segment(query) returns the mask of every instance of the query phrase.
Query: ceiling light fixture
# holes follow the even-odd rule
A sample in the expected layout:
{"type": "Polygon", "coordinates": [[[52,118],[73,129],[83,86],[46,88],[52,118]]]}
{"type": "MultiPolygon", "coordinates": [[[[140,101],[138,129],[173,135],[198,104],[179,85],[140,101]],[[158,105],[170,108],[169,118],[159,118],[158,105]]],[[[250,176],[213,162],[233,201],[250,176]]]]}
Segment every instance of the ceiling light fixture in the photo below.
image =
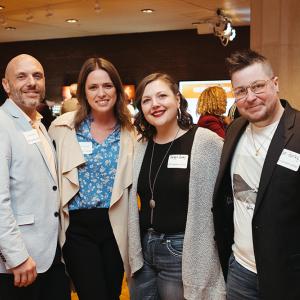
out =
{"type": "Polygon", "coordinates": [[[148,9],[142,9],[141,12],[147,14],[152,14],[154,11],[154,9],[146,8],[148,9]]]}
{"type": "Polygon", "coordinates": [[[0,5],[0,10],[4,10],[5,8],[5,6],[0,5]]]}
{"type": "Polygon", "coordinates": [[[228,42],[233,40],[236,36],[236,31],[232,26],[231,20],[222,13],[221,9],[218,9],[217,12],[218,20],[214,26],[213,28],[214,32],[214,36],[215,35],[220,38],[220,40],[223,46],[227,46],[228,42]]]}
{"type": "Polygon", "coordinates": [[[96,13],[100,13],[102,10],[98,0],[95,1],[94,9],[96,13]]]}
{"type": "Polygon", "coordinates": [[[70,23],[77,23],[80,21],[77,19],[69,18],[71,19],[66,19],[65,22],[70,23]]]}
{"type": "Polygon", "coordinates": [[[16,27],[10,26],[8,26],[3,29],[10,31],[16,30],[16,27]]]}
{"type": "Polygon", "coordinates": [[[236,30],[232,27],[232,23],[229,17],[225,16],[221,10],[222,9],[218,9],[215,16],[204,19],[203,18],[200,22],[192,23],[192,24],[197,26],[197,30],[198,34],[205,34],[212,33],[219,38],[223,46],[227,46],[229,41],[232,41],[236,36],[236,30]]]}

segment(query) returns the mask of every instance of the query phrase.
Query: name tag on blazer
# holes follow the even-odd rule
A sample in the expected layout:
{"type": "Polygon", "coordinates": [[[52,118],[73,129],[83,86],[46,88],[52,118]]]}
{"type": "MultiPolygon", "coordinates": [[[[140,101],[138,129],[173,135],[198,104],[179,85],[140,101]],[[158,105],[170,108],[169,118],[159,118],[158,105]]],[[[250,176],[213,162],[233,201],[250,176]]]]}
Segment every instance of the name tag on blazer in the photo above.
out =
{"type": "Polygon", "coordinates": [[[298,171],[300,164],[300,154],[297,153],[289,150],[288,149],[284,149],[282,152],[277,164],[287,168],[294,171],[298,171]]]}
{"type": "Polygon", "coordinates": [[[180,168],[185,169],[187,168],[188,160],[188,155],[175,154],[173,155],[169,155],[168,164],[167,163],[167,168],[180,168]]]}
{"type": "Polygon", "coordinates": [[[24,135],[26,140],[28,144],[34,144],[40,142],[40,139],[38,133],[36,129],[31,129],[33,130],[25,131],[23,132],[23,136],[24,135]]]}

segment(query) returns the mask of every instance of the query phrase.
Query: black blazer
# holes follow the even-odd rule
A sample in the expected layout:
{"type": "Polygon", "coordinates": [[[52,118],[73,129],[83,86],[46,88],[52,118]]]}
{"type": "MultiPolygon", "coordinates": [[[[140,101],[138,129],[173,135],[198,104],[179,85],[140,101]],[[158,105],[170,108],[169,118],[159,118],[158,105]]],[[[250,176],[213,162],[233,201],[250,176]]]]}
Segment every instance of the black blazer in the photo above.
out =
{"type": "MultiPolygon", "coordinates": [[[[286,101],[282,100],[285,109],[269,147],[262,171],[256,202],[252,223],[253,245],[258,275],[260,295],[260,300],[300,300],[300,170],[294,171],[276,164],[284,148],[300,154],[300,112],[292,108],[286,101]]],[[[228,260],[231,253],[231,248],[233,241],[233,199],[230,172],[231,162],[235,148],[249,121],[243,118],[237,118],[228,129],[225,139],[221,160],[219,174],[216,181],[213,203],[213,211],[215,230],[215,237],[225,278],[227,277],[228,265],[228,260]]]]}

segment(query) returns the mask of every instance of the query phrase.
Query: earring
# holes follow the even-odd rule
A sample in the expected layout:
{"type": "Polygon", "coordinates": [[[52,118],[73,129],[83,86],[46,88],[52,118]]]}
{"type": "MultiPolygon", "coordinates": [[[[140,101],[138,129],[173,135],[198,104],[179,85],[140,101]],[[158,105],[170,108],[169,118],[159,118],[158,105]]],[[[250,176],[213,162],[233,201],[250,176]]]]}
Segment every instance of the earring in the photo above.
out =
{"type": "Polygon", "coordinates": [[[177,113],[177,120],[181,120],[181,112],[180,108],[178,108],[177,113]]]}

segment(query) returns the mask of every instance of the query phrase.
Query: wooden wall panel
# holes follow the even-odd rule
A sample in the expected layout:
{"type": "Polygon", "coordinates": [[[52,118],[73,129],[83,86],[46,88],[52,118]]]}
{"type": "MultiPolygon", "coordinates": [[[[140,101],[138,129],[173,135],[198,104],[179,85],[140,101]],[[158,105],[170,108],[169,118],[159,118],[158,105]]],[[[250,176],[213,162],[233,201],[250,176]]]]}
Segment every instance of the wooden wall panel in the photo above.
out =
{"type": "Polygon", "coordinates": [[[70,84],[76,81],[82,63],[88,58],[94,56],[102,56],[110,60],[119,71],[124,83],[131,84],[137,84],[140,79],[152,72],[161,71],[169,73],[177,80],[201,80],[224,79],[228,78],[224,64],[224,60],[232,51],[250,47],[250,27],[238,27],[237,32],[237,38],[226,47],[222,46],[218,38],[212,35],[197,35],[196,30],[188,30],[146,33],[115,35],[62,39],[29,41],[9,43],[0,43],[0,71],[3,76],[7,62],[13,57],[21,53],[27,53],[36,57],[44,66],[46,77],[47,98],[59,101],[61,97],[61,86],[70,84]]]}

